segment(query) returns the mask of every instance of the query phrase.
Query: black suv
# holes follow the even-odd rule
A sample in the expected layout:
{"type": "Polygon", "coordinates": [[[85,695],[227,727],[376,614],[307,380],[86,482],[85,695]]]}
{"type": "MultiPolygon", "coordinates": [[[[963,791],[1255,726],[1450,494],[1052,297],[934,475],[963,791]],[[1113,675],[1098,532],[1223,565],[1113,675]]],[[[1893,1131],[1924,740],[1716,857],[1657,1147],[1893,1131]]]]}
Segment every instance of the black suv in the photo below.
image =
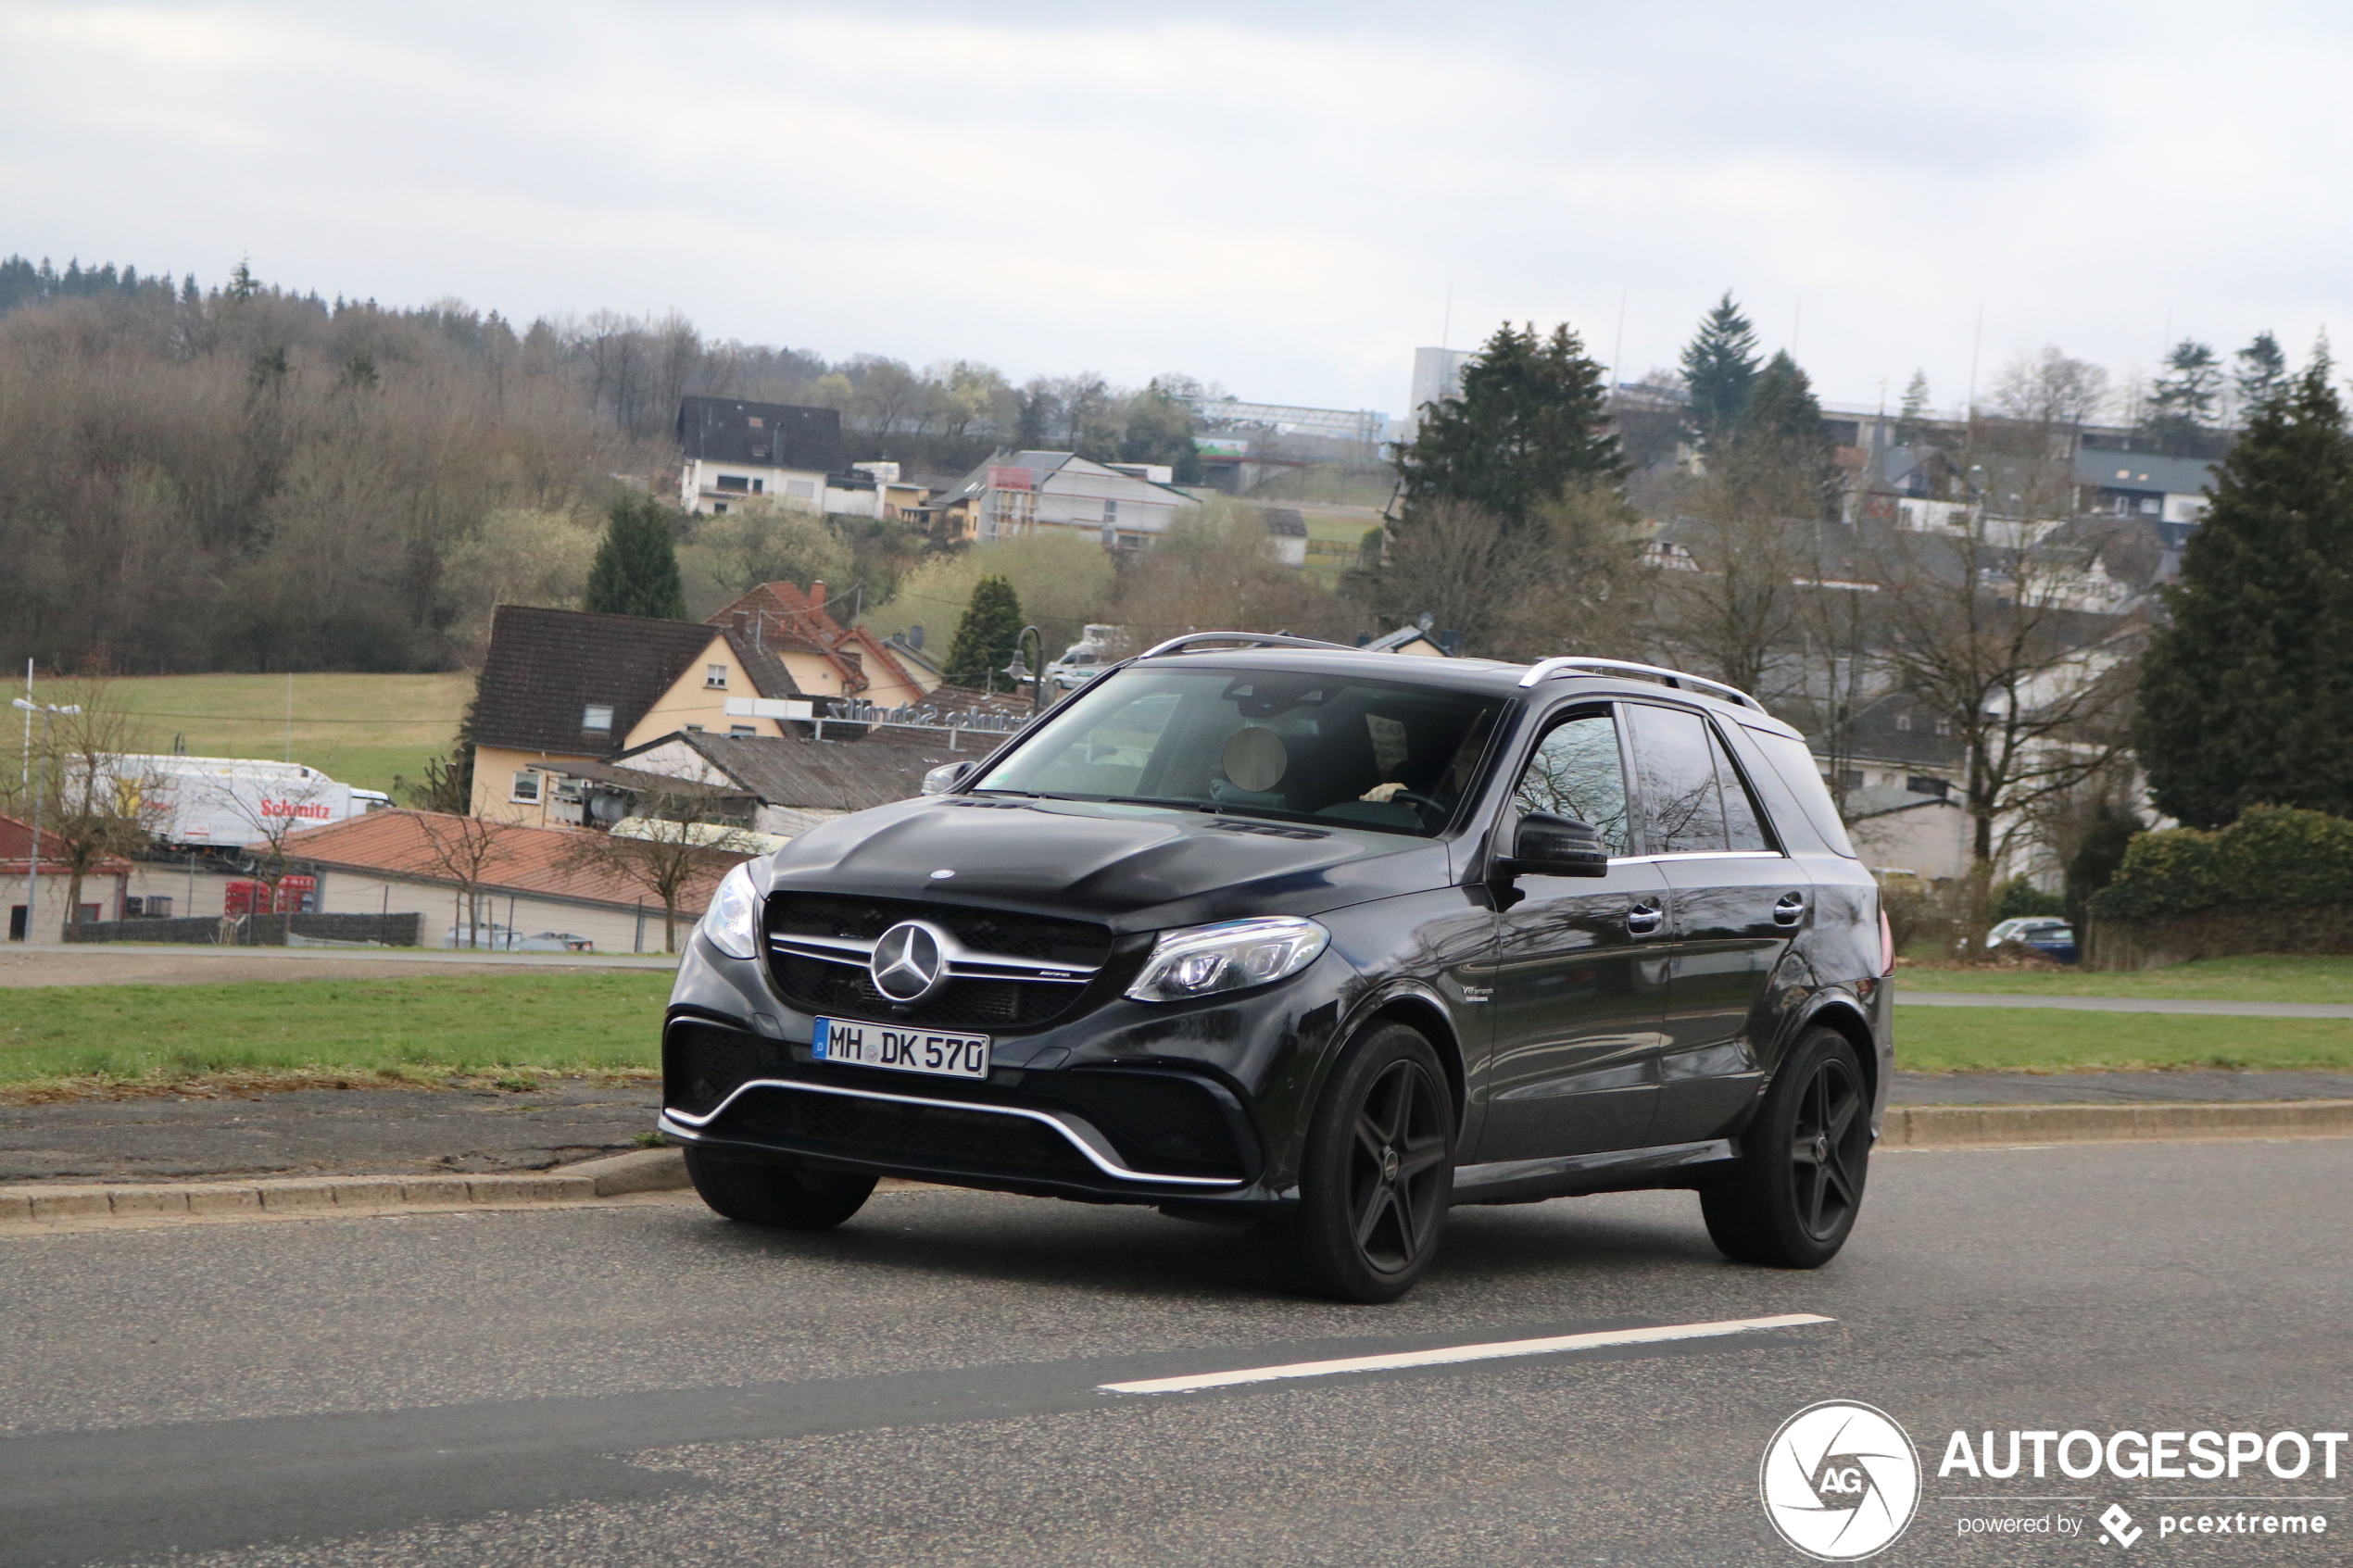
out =
{"type": "Polygon", "coordinates": [[[1393,1299],[1429,1264],[1450,1207],[1655,1186],[1696,1188],[1713,1241],[1732,1259],[1793,1268],[1827,1262],[1853,1227],[1890,1077],[1890,947],[1876,897],[1800,735],[1738,690],[1667,670],[1587,658],[1519,665],[1361,652],[1296,638],[1218,633],[1180,638],[1106,671],[986,760],[936,771],[923,797],[831,822],[727,875],[692,941],[666,1014],[661,1123],[711,1209],[746,1223],[815,1229],[849,1219],[882,1175],[1075,1199],[1155,1205],[1169,1215],[1252,1225],[1304,1287],[1349,1300],[1393,1299]]]}

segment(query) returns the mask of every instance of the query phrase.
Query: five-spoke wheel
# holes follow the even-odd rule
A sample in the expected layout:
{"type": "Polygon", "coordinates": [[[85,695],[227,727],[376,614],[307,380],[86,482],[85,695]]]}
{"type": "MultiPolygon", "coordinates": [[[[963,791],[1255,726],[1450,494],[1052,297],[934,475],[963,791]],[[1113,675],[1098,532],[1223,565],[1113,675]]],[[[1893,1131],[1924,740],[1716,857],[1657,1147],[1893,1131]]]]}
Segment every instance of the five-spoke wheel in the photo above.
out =
{"type": "Polygon", "coordinates": [[[1435,1252],[1451,1197],[1455,1112],[1441,1067],[1425,1037],[1408,1026],[1390,1024],[1376,1028],[1353,1047],[1328,1082],[1310,1129],[1302,1170],[1300,1211],[1296,1220],[1268,1231],[1277,1260],[1307,1289],[1339,1299],[1376,1303],[1394,1299],[1415,1284],[1435,1252]]]}
{"type": "Polygon", "coordinates": [[[1804,1034],[1791,1049],[1743,1140],[1743,1155],[1735,1171],[1701,1188],[1703,1210],[1711,1237],[1721,1251],[1737,1261],[1783,1267],[1817,1268],[1839,1252],[1852,1229],[1862,1199],[1871,1139],[1869,1094],[1853,1047],[1843,1036],[1827,1028],[1804,1034]]]}

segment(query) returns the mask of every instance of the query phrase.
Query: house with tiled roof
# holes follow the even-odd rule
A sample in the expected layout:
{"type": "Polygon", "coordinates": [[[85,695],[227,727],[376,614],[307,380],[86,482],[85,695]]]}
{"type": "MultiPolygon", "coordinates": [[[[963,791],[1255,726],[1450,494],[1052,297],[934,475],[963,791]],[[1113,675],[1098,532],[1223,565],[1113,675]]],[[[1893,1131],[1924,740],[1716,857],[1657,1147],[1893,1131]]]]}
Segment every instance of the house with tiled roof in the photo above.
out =
{"type": "Polygon", "coordinates": [[[550,796],[540,763],[569,760],[592,761],[677,730],[781,736],[794,719],[809,717],[808,698],[783,656],[726,626],[510,605],[497,609],[472,719],[474,755],[472,814],[497,821],[535,825],[578,824],[580,802],[550,796]]]}
{"type": "MultiPolygon", "coordinates": [[[[316,905],[321,913],[420,913],[425,946],[447,946],[452,929],[472,935],[477,926],[497,926],[531,937],[547,932],[585,939],[598,952],[663,951],[664,907],[644,884],[610,866],[583,859],[579,831],[512,824],[404,809],[384,809],[288,836],[286,853],[317,878],[316,905]]],[[[679,935],[703,912],[721,877],[747,856],[712,849],[695,851],[698,865],[678,898],[679,935]]]]}
{"type": "Polygon", "coordinates": [[[728,629],[741,644],[778,660],[795,681],[797,694],[817,700],[834,696],[853,697],[888,708],[921,700],[940,683],[935,671],[860,626],[844,627],[828,612],[826,583],[816,580],[805,590],[791,582],[776,581],[757,585],[709,618],[709,625],[728,629]]]}
{"type": "Polygon", "coordinates": [[[0,904],[7,909],[9,941],[59,941],[64,924],[123,919],[124,900],[132,869],[128,862],[114,857],[102,858],[84,872],[81,903],[75,907],[70,898],[71,868],[66,845],[54,832],[42,831],[37,858],[31,825],[15,818],[0,814],[0,904]],[[30,902],[36,881],[39,909],[34,912],[30,902]]]}

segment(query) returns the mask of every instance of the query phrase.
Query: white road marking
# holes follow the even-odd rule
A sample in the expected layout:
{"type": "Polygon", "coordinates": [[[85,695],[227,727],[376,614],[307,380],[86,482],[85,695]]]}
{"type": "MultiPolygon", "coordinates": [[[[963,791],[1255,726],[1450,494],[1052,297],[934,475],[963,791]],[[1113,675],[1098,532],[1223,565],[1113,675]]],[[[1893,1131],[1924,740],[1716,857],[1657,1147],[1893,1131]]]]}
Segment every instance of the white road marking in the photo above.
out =
{"type": "Polygon", "coordinates": [[[1822,1315],[1800,1313],[1755,1318],[1594,1332],[1547,1337],[1477,1344],[1101,1385],[1099,1391],[1126,1394],[1152,1394],[1190,1391],[1269,1381],[1400,1369],[1604,1348],[1719,1336],[1771,1329],[1836,1322],[1822,1315]]]}

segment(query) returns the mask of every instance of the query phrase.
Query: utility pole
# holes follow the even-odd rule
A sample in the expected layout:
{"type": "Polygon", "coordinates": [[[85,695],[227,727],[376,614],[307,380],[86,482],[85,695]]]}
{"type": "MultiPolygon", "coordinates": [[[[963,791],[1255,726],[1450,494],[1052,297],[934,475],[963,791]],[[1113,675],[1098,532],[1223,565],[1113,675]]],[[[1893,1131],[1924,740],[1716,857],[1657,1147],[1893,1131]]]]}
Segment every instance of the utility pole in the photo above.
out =
{"type": "Polygon", "coordinates": [[[28,897],[24,940],[31,945],[38,917],[37,897],[47,753],[53,748],[54,717],[79,715],[82,709],[77,705],[43,705],[20,697],[12,704],[26,711],[28,741],[31,714],[37,711],[44,715],[44,766],[35,776],[34,807],[31,838],[28,855],[28,897]]]}

